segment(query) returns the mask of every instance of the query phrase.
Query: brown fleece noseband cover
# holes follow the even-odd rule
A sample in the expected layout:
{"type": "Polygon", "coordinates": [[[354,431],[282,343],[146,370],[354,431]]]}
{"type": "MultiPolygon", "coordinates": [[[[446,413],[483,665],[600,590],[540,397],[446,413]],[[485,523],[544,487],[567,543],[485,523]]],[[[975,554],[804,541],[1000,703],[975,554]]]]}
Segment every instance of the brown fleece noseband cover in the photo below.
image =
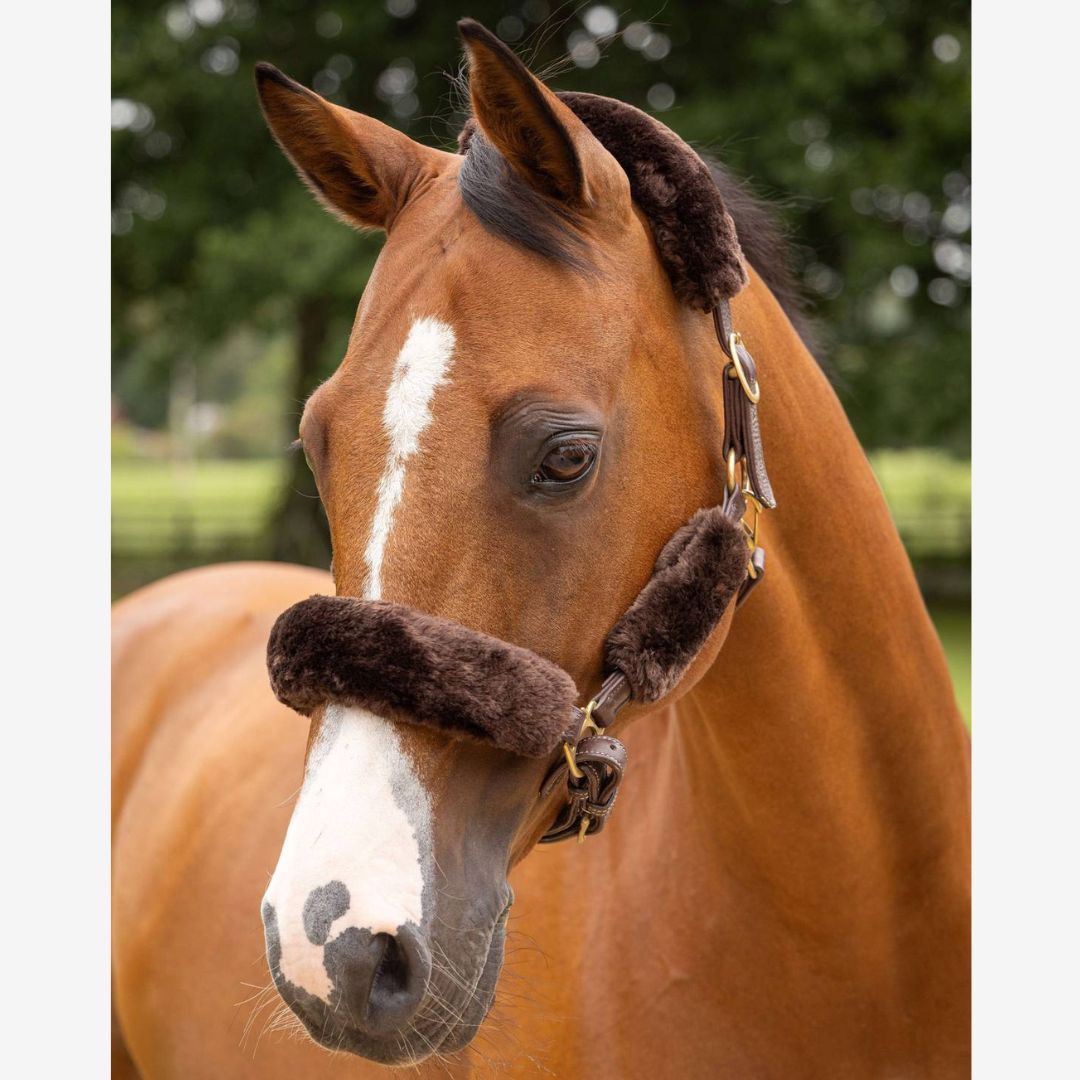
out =
{"type": "MultiPolygon", "coordinates": [[[[577,688],[567,672],[538,654],[447,620],[394,603],[317,595],[293,605],[278,618],[270,634],[267,656],[271,684],[278,699],[305,716],[320,704],[334,703],[365,708],[390,718],[435,728],[529,757],[544,757],[554,751],[573,726],[577,688]]],[[[746,547],[740,528],[716,508],[701,511],[672,537],[657,560],[654,575],[612,631],[606,643],[606,660],[628,678],[635,701],[654,702],[676,684],[733,599],[745,575],[746,547]]]]}
{"type": "Polygon", "coordinates": [[[278,699],[305,715],[327,701],[366,708],[382,715],[478,739],[527,756],[547,755],[559,733],[565,730],[578,694],[572,678],[560,667],[530,651],[446,620],[391,602],[315,595],[286,610],[275,623],[268,644],[268,667],[272,686],[278,699]]]}

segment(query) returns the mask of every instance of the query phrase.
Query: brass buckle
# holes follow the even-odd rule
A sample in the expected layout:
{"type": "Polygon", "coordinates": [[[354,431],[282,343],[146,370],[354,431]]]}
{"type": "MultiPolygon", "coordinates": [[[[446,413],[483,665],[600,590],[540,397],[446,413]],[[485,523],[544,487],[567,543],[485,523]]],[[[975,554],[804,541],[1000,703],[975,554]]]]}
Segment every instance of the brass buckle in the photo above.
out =
{"type": "Polygon", "coordinates": [[[747,545],[750,555],[747,566],[748,575],[752,580],[756,580],[758,573],[753,562],[753,556],[759,545],[759,526],[762,507],[756,496],[744,486],[743,493],[749,504],[753,514],[752,525],[748,525],[744,517],[741,523],[745,533],[747,545]]]}
{"type": "Polygon", "coordinates": [[[590,732],[594,736],[599,736],[603,734],[602,730],[593,719],[593,712],[597,704],[595,697],[587,705],[584,712],[584,719],[578,737],[579,741],[583,738],[586,732],[590,732]]]}
{"type": "Polygon", "coordinates": [[[740,360],[737,346],[742,344],[741,334],[733,331],[729,337],[729,349],[732,363],[737,377],[743,390],[751,404],[757,404],[760,398],[760,389],[756,381],[751,385],[740,360]]]}
{"type": "Polygon", "coordinates": [[[760,518],[763,508],[762,504],[754,492],[747,476],[742,487],[743,496],[753,514],[752,526],[747,526],[744,517],[743,526],[747,533],[748,543],[751,553],[755,551],[759,545],[758,539],[760,518]]]}
{"type": "MultiPolygon", "coordinates": [[[[602,731],[593,718],[593,712],[597,704],[596,700],[592,698],[585,708],[583,721],[578,733],[577,742],[579,742],[589,733],[595,736],[601,735],[602,731]]],[[[578,780],[585,779],[585,775],[578,765],[576,759],[576,742],[573,746],[568,742],[564,741],[562,748],[571,776],[578,780]]],[[[591,821],[590,815],[583,811],[578,830],[578,844],[584,843],[591,821]]]]}
{"type": "Polygon", "coordinates": [[[745,459],[736,461],[734,447],[728,451],[727,464],[727,492],[729,496],[740,486],[747,505],[747,513],[752,512],[752,524],[747,522],[745,514],[739,523],[743,531],[751,558],[748,559],[747,572],[749,577],[756,580],[758,574],[753,564],[752,557],[759,545],[759,524],[763,506],[753,489],[745,459]],[[738,471],[741,465],[741,486],[738,471]]]}
{"type": "MultiPolygon", "coordinates": [[[[602,735],[602,730],[591,717],[596,706],[596,699],[591,699],[584,711],[584,718],[577,737],[579,743],[588,731],[595,736],[602,735]]],[[[571,775],[578,780],[585,778],[585,775],[577,764],[576,759],[576,742],[573,746],[568,742],[564,741],[562,747],[571,775]]]]}

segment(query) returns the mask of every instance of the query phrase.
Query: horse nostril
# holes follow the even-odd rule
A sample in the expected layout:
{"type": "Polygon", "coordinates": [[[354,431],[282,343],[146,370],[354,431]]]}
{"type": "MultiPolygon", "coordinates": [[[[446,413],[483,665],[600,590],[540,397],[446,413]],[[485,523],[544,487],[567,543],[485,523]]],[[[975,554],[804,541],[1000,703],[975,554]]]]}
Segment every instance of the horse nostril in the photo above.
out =
{"type": "Polygon", "coordinates": [[[368,1010],[369,1021],[376,1012],[410,1019],[424,994],[430,969],[427,951],[419,937],[411,928],[403,928],[399,936],[377,935],[386,942],[383,955],[372,982],[368,1010]]]}
{"type": "Polygon", "coordinates": [[[390,1034],[403,1028],[415,1015],[425,992],[430,972],[430,956],[420,934],[413,926],[405,925],[394,935],[350,928],[325,947],[325,964],[334,986],[331,1005],[342,1004],[347,1017],[373,1034],[390,1034]]]}

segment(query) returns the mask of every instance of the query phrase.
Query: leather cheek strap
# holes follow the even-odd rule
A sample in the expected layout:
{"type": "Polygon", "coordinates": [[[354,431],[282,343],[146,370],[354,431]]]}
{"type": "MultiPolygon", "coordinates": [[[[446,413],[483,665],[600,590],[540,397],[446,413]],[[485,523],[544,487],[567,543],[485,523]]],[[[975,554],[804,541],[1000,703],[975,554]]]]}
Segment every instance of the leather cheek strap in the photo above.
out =
{"type": "Polygon", "coordinates": [[[774,509],[776,502],[766,468],[757,410],[758,382],[755,362],[733,328],[729,304],[724,300],[713,311],[714,325],[718,340],[729,362],[725,367],[723,382],[724,428],[722,452],[725,463],[731,454],[736,462],[744,461],[752,490],[764,508],[774,509]]]}

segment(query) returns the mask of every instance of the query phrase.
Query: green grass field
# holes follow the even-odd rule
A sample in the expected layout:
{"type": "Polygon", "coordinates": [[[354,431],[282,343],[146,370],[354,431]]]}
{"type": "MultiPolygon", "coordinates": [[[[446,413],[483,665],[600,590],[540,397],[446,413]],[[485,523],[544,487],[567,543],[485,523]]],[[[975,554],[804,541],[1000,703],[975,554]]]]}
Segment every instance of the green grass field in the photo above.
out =
{"type": "Polygon", "coordinates": [[[185,472],[158,461],[114,461],[112,469],[112,519],[114,552],[153,554],[177,548],[211,549],[232,541],[257,538],[278,493],[285,462],[280,460],[221,460],[198,462],[185,472]]]}
{"type": "Polygon", "coordinates": [[[944,648],[952,677],[958,704],[969,728],[971,724],[971,616],[969,608],[952,605],[935,605],[931,604],[930,613],[944,648]]]}
{"type": "Polygon", "coordinates": [[[929,449],[912,449],[903,451],[879,451],[870,455],[870,460],[910,555],[915,560],[925,557],[937,559],[950,558],[969,559],[971,547],[970,525],[971,515],[971,462],[954,458],[940,451],[929,449]]]}
{"type": "MultiPolygon", "coordinates": [[[[179,568],[227,558],[258,557],[264,548],[267,517],[278,494],[285,464],[284,460],[200,461],[185,472],[158,461],[115,460],[112,472],[112,498],[114,595],[118,595],[179,568]]],[[[970,554],[970,466],[932,450],[876,453],[870,458],[913,560],[931,559],[953,561],[961,567],[970,554]]],[[[970,612],[966,604],[931,604],[931,613],[947,654],[960,706],[970,725],[971,678],[970,612]]]]}

